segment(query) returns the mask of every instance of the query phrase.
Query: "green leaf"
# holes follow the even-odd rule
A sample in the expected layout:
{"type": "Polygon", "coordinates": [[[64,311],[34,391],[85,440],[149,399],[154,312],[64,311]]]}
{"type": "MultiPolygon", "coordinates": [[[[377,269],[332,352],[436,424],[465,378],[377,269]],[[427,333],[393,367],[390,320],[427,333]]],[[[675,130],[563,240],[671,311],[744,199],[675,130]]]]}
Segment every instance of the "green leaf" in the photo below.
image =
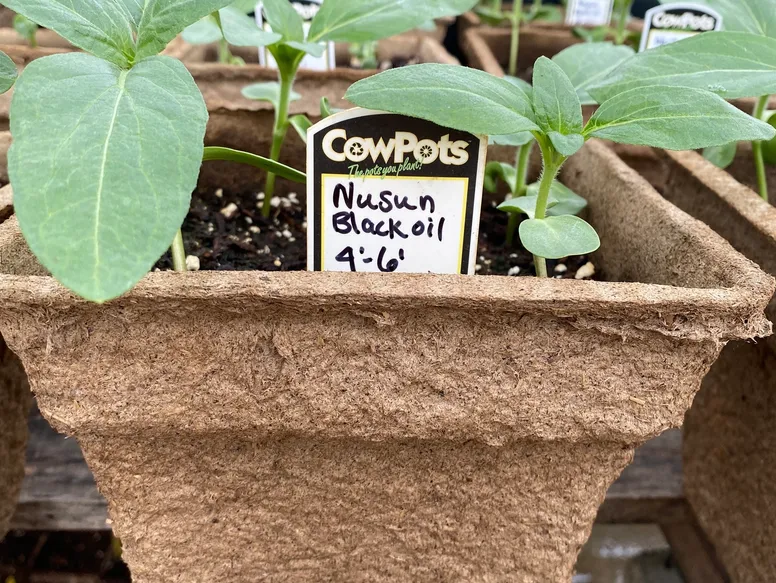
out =
{"type": "Polygon", "coordinates": [[[771,126],[744,113],[713,93],[697,89],[674,87],[657,87],[653,86],[633,89],[620,94],[602,104],[589,121],[584,133],[587,138],[591,136],[629,144],[644,145],[671,150],[689,150],[721,145],[734,141],[771,140],[776,132],[771,126]]]}
{"type": "Polygon", "coordinates": [[[776,5],[770,0],[700,0],[699,4],[704,4],[714,9],[722,16],[724,29],[728,31],[747,32],[763,36],[776,37],[776,5]]]}
{"type": "Polygon", "coordinates": [[[558,259],[575,255],[584,255],[596,251],[600,246],[600,240],[594,228],[582,219],[574,216],[566,215],[560,216],[548,217],[544,219],[527,219],[520,224],[519,233],[524,247],[535,256],[552,259],[558,259]]]}
{"type": "MultiPolygon", "coordinates": [[[[248,99],[268,102],[272,104],[275,109],[277,109],[280,101],[280,84],[277,82],[262,82],[244,87],[241,92],[244,97],[248,99]]],[[[289,101],[292,102],[301,99],[301,95],[291,90],[289,101]]]]}
{"type": "Polygon", "coordinates": [[[34,41],[39,26],[31,20],[20,14],[15,14],[13,22],[13,26],[17,33],[30,43],[34,41]]]}
{"type": "Polygon", "coordinates": [[[52,29],[75,46],[122,67],[128,67],[134,54],[133,23],[130,13],[120,0],[4,0],[3,5],[46,28],[52,29]]]}
{"type": "Polygon", "coordinates": [[[362,80],[352,85],[346,94],[347,99],[358,106],[426,119],[442,126],[478,134],[499,135],[538,130],[538,126],[534,122],[530,100],[523,91],[508,82],[484,72],[459,66],[435,64],[424,64],[393,69],[362,80]]]}
{"type": "Polygon", "coordinates": [[[301,114],[293,116],[289,119],[289,123],[297,133],[304,143],[307,144],[307,130],[313,125],[310,119],[304,115],[301,114]]]}
{"type": "Polygon", "coordinates": [[[589,88],[589,93],[600,103],[630,89],[649,86],[668,86],[689,87],[711,91],[727,99],[754,97],[776,93],[776,39],[756,36],[747,33],[725,32],[708,32],[640,53],[626,61],[605,79],[589,88]]]}
{"type": "Polygon", "coordinates": [[[515,194],[517,175],[516,168],[505,163],[493,161],[487,164],[485,170],[484,183],[485,189],[489,192],[496,193],[498,190],[498,181],[501,180],[507,185],[511,193],[515,194]]]}
{"type": "Polygon", "coordinates": [[[135,58],[135,62],[160,53],[167,45],[171,41],[188,26],[198,21],[206,16],[231,4],[231,0],[145,0],[141,18],[138,26],[135,58]]]}
{"type": "MultiPolygon", "coordinates": [[[[587,201],[557,180],[554,180],[552,184],[548,200],[548,207],[547,216],[576,215],[587,207],[587,201]]],[[[538,197],[540,183],[537,182],[527,186],[527,195],[538,197]]]]}
{"type": "Polygon", "coordinates": [[[202,159],[207,110],[199,89],[182,63],[167,57],[152,57],[126,71],[88,54],[72,53],[41,58],[30,63],[19,82],[10,108],[11,130],[14,137],[8,160],[16,213],[27,243],[44,266],[64,285],[85,298],[100,302],[119,296],[134,286],[149,270],[170,245],[189,208],[202,159]]]}
{"type": "Polygon", "coordinates": [[[15,83],[18,76],[18,71],[15,63],[4,53],[0,50],[0,94],[6,93],[15,83]]]}
{"type": "Polygon", "coordinates": [[[540,57],[535,63],[533,73],[533,107],[537,124],[550,139],[557,150],[565,156],[570,156],[580,149],[584,143],[584,138],[580,135],[583,127],[583,118],[581,105],[574,88],[569,78],[558,65],[546,57],[540,57]]]}
{"type": "Polygon", "coordinates": [[[315,43],[301,42],[292,41],[287,44],[291,47],[294,48],[318,58],[322,56],[326,49],[325,45],[319,43],[315,43]]]}
{"type": "Polygon", "coordinates": [[[477,4],[477,0],[356,0],[338,1],[327,0],[313,20],[309,34],[309,41],[362,42],[381,39],[414,29],[426,21],[447,16],[458,15],[471,9],[477,4]]]}
{"type": "Polygon", "coordinates": [[[329,117],[335,113],[338,113],[344,110],[337,108],[333,108],[330,103],[328,97],[322,97],[320,102],[320,106],[321,118],[324,119],[329,117]]]}
{"type": "Polygon", "coordinates": [[[273,32],[279,33],[282,37],[283,41],[288,42],[294,41],[299,42],[305,41],[303,20],[291,2],[287,0],[263,0],[263,9],[267,20],[273,32]]]}
{"type": "Polygon", "coordinates": [[[502,78],[506,81],[514,85],[523,91],[529,99],[532,99],[533,92],[533,88],[531,84],[517,77],[506,75],[502,78]]]}
{"type": "Polygon", "coordinates": [[[302,184],[306,184],[306,175],[301,172],[283,164],[261,156],[246,152],[229,148],[208,146],[204,148],[202,162],[215,161],[228,161],[252,166],[274,174],[284,179],[302,184]]]}
{"type": "Polygon", "coordinates": [[[521,133],[503,135],[489,136],[489,144],[517,147],[525,145],[534,140],[534,135],[530,132],[519,132],[521,133]]]}
{"type": "MultiPolygon", "coordinates": [[[[523,196],[511,198],[500,204],[497,208],[502,211],[510,213],[525,214],[531,219],[535,218],[536,211],[536,207],[538,203],[538,195],[526,195],[523,196]]],[[[547,208],[549,209],[556,204],[553,200],[548,200],[547,208]]]]}
{"type": "Polygon", "coordinates": [[[474,12],[481,20],[485,24],[491,26],[497,26],[507,19],[507,15],[503,11],[486,6],[477,6],[474,10],[474,12]]]}
{"type": "Polygon", "coordinates": [[[588,92],[588,88],[607,77],[617,67],[635,54],[632,48],[625,46],[618,46],[608,42],[604,43],[590,43],[573,45],[555,55],[552,59],[567,75],[575,89],[582,105],[592,105],[597,103],[588,92]]]}
{"type": "Polygon", "coordinates": [[[597,27],[593,28],[579,27],[574,27],[572,30],[573,34],[587,43],[599,43],[605,41],[609,33],[609,27],[597,27]]]}
{"type": "Polygon", "coordinates": [[[731,143],[718,146],[710,147],[703,149],[703,154],[704,158],[719,168],[725,169],[729,167],[733,162],[737,153],[738,142],[731,142],[731,143]]]}
{"type": "Polygon", "coordinates": [[[564,20],[564,14],[562,10],[559,6],[543,6],[537,9],[533,9],[529,10],[524,19],[528,22],[540,21],[550,23],[562,23],[564,20]]]}
{"type": "Polygon", "coordinates": [[[208,16],[189,26],[183,31],[182,36],[184,40],[188,43],[195,45],[211,44],[220,41],[223,37],[221,30],[216,21],[212,16],[208,16]]]}
{"type": "Polygon", "coordinates": [[[241,11],[242,13],[247,14],[254,12],[257,4],[257,0],[236,0],[230,5],[233,7],[241,11]]]}
{"type": "Polygon", "coordinates": [[[257,25],[254,19],[233,6],[218,10],[224,37],[230,45],[245,47],[260,47],[267,46],[281,40],[281,35],[274,32],[270,32],[260,29],[257,25]]]}

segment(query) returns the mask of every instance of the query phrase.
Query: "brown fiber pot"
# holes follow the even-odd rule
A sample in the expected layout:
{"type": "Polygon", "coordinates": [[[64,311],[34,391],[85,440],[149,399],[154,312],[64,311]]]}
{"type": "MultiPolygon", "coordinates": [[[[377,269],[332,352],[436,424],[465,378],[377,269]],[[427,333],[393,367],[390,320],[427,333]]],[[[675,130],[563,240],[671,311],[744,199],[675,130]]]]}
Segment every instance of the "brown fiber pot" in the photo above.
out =
{"type": "MultiPolygon", "coordinates": [[[[26,376],[19,360],[7,347],[4,341],[0,336],[0,540],[4,537],[15,508],[24,475],[24,468],[27,437],[27,419],[32,398],[26,376]]],[[[5,160],[10,139],[6,132],[1,132],[0,137],[0,183],[7,184],[8,180],[5,160]]],[[[13,212],[10,189],[0,189],[0,223],[6,221],[13,212]]]]}
{"type": "Polygon", "coordinates": [[[44,415],[56,428],[78,439],[104,496],[136,583],[383,581],[567,582],[607,489],[632,458],[634,448],[667,429],[679,426],[703,378],[725,342],[770,333],[763,312],[776,283],[709,229],[671,205],[602,144],[591,141],[565,166],[561,179],[591,202],[589,218],[598,228],[604,245],[594,259],[611,281],[591,282],[525,278],[324,273],[152,273],[124,298],[100,307],[78,300],[41,272],[28,250],[12,217],[0,232],[0,330],[24,364],[44,415]]]}
{"type": "MultiPolygon", "coordinates": [[[[686,419],[684,449],[685,493],[734,582],[752,583],[776,580],[776,437],[776,342],[770,338],[759,342],[733,342],[726,348],[706,379],[686,419]]],[[[750,144],[741,144],[734,164],[726,171],[716,168],[696,153],[645,153],[629,160],[634,166],[649,169],[644,173],[674,203],[712,227],[742,253],[757,263],[768,273],[776,275],[776,208],[762,200],[754,190],[756,181],[750,144]]],[[[771,203],[776,202],[776,168],[768,169],[771,203]]],[[[771,319],[776,318],[776,302],[774,298],[767,313],[771,319]]]]}

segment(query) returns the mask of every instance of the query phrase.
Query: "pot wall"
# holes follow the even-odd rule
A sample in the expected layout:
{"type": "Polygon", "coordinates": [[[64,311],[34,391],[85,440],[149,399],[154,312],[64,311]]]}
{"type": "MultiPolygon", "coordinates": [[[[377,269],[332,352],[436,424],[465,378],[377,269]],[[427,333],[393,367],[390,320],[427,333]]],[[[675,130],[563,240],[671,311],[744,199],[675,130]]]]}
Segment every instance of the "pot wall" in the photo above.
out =
{"type": "MultiPolygon", "coordinates": [[[[776,378],[776,342],[770,338],[757,342],[734,342],[727,346],[703,382],[703,386],[686,418],[684,437],[685,492],[700,522],[733,580],[748,583],[776,580],[776,564],[773,559],[773,550],[776,546],[776,378]]],[[[718,169],[693,152],[652,154],[650,165],[646,153],[636,160],[641,167],[651,167],[650,178],[672,202],[710,225],[742,252],[771,274],[776,273],[776,210],[748,187],[757,187],[750,144],[740,144],[737,159],[728,172],[718,169]]],[[[771,201],[776,200],[776,171],[769,167],[771,201]]],[[[770,319],[776,318],[776,303],[774,299],[768,311],[770,319]]]]}
{"type": "Polygon", "coordinates": [[[213,578],[235,581],[570,581],[575,559],[607,490],[641,443],[680,422],[702,379],[725,341],[769,332],[762,312],[775,284],[704,227],[671,206],[600,143],[590,143],[564,167],[562,180],[591,201],[591,217],[605,244],[595,260],[609,277],[630,284],[486,277],[317,273],[154,273],[124,298],[100,307],[78,301],[43,274],[26,249],[13,219],[0,228],[0,270],[17,275],[0,276],[0,329],[24,362],[44,415],[56,426],[77,438],[104,494],[136,582],[196,582],[213,578]]]}

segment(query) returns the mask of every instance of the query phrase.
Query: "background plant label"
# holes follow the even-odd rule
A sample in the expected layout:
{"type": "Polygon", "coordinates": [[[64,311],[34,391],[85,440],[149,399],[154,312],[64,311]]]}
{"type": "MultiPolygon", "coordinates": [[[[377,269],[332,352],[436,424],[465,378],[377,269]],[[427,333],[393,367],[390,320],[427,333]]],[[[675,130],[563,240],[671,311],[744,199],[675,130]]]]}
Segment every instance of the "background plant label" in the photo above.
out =
{"type": "Polygon", "coordinates": [[[487,138],[445,128],[428,121],[358,108],[333,115],[308,129],[307,169],[308,237],[308,270],[316,271],[431,273],[440,274],[474,274],[487,144],[487,138]]]}
{"type": "MultiPolygon", "coordinates": [[[[336,66],[335,42],[328,42],[324,53],[320,58],[307,54],[301,62],[300,69],[324,71],[333,70],[336,66]]],[[[293,6],[303,19],[305,36],[309,32],[312,20],[319,10],[323,0],[290,0],[293,6]]],[[[261,47],[259,51],[259,61],[262,66],[277,69],[277,63],[267,47],[261,47]]],[[[256,5],[255,16],[257,25],[264,30],[271,31],[271,27],[264,19],[262,1],[256,5]]]]}
{"type": "Polygon", "coordinates": [[[614,0],[569,0],[566,11],[566,24],[572,26],[608,26],[611,22],[614,0]]]}
{"type": "Polygon", "coordinates": [[[646,12],[643,31],[639,51],[642,52],[649,49],[672,43],[703,32],[718,31],[722,29],[722,18],[720,14],[707,6],[691,3],[677,3],[658,6],[646,12]]]}

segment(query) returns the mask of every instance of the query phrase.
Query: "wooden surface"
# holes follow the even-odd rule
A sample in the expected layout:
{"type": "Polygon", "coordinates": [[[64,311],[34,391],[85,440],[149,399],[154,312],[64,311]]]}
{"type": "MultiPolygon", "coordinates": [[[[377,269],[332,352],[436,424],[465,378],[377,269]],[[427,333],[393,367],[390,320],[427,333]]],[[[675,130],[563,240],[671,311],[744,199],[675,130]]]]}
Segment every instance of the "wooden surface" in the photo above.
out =
{"type": "MultiPolygon", "coordinates": [[[[105,500],[98,492],[90,471],[84,461],[77,442],[55,433],[36,410],[31,416],[26,475],[19,504],[12,522],[12,528],[23,530],[54,531],[98,531],[110,528],[105,500]]],[[[682,512],[683,502],[681,483],[681,431],[670,431],[638,450],[633,464],[624,471],[621,477],[611,488],[599,513],[599,523],[659,523],[682,512]]]]}

